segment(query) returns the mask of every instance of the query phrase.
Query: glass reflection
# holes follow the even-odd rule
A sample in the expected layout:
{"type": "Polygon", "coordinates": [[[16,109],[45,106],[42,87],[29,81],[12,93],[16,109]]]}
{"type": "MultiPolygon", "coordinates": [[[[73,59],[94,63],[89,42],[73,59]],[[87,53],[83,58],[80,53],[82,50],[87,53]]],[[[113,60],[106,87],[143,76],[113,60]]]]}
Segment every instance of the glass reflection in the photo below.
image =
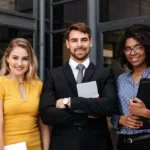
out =
{"type": "Polygon", "coordinates": [[[53,30],[62,29],[63,29],[69,26],[74,22],[86,22],[87,18],[87,1],[85,0],[78,0],[80,1],[75,1],[67,3],[56,5],[53,6],[53,30]]]}
{"type": "Polygon", "coordinates": [[[33,0],[0,0],[0,9],[8,10],[11,11],[15,11],[23,13],[32,14],[33,12],[33,0]]]}
{"type": "Polygon", "coordinates": [[[58,34],[53,34],[53,67],[57,67],[62,65],[68,61],[69,57],[69,51],[66,47],[65,41],[65,37],[64,33],[56,33],[58,34]],[[58,44],[59,43],[61,44],[58,44]]]}
{"type": "Polygon", "coordinates": [[[8,45],[8,44],[13,38],[22,37],[28,40],[29,40],[29,41],[33,46],[33,32],[31,31],[26,30],[22,30],[14,28],[4,27],[0,27],[0,34],[1,32],[0,37],[0,58],[1,60],[4,51],[8,45]]]}
{"type": "Polygon", "coordinates": [[[118,0],[101,0],[100,3],[100,22],[112,21],[117,20],[128,18],[135,17],[139,16],[150,15],[150,0],[118,0]]]}

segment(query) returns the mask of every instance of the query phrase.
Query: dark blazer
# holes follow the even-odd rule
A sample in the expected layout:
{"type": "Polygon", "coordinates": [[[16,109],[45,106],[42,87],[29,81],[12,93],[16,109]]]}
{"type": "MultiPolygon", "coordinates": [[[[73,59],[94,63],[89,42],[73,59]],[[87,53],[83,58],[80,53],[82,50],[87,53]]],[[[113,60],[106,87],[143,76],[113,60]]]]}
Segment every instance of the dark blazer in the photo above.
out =
{"type": "Polygon", "coordinates": [[[107,68],[103,68],[97,69],[93,63],[90,63],[89,67],[86,69],[84,77],[82,82],[97,81],[98,86],[99,98],[84,98],[78,97],[77,93],[76,82],[74,76],[70,67],[68,63],[58,68],[55,68],[48,71],[46,79],[44,83],[41,96],[40,107],[40,115],[42,120],[44,124],[51,125],[53,128],[51,138],[50,150],[112,150],[112,146],[107,125],[106,116],[110,116],[114,112],[115,108],[116,98],[116,91],[115,82],[113,77],[112,70],[107,68]],[[55,107],[57,100],[61,98],[66,98],[71,96],[71,109],[59,109],[55,107]],[[96,118],[90,118],[87,116],[96,116],[96,118]]]}

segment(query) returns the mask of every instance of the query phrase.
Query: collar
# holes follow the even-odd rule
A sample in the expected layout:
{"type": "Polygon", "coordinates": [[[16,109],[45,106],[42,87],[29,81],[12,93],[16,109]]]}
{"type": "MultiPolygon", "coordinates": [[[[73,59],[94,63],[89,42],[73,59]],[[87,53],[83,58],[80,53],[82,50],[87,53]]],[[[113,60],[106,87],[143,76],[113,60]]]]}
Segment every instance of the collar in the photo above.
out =
{"type": "MultiPolygon", "coordinates": [[[[76,69],[76,68],[79,63],[78,63],[72,59],[70,57],[69,61],[69,65],[73,68],[76,69]]],[[[82,64],[86,67],[84,68],[88,68],[88,67],[90,63],[90,61],[89,56],[85,61],[80,64],[82,64]]]]}
{"type": "MultiPolygon", "coordinates": [[[[148,67],[142,74],[142,78],[146,78],[149,74],[150,76],[150,67],[148,67]]],[[[132,72],[134,72],[132,70],[128,72],[127,75],[128,77],[132,76],[132,72]]]]}

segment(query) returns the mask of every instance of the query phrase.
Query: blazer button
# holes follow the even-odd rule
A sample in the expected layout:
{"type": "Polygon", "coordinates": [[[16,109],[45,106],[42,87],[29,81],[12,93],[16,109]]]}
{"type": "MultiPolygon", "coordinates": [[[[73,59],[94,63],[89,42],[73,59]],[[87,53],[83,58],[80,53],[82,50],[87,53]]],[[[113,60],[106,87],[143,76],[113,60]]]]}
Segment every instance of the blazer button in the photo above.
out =
{"type": "Polygon", "coordinates": [[[77,128],[79,131],[83,129],[81,127],[77,127],[77,128]]]}

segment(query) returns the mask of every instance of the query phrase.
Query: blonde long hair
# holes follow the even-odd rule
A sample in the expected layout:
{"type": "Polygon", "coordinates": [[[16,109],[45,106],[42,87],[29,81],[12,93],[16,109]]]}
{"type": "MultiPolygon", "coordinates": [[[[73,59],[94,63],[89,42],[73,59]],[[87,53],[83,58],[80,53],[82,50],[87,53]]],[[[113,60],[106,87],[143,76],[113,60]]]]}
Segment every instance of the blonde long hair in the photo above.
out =
{"type": "Polygon", "coordinates": [[[37,59],[34,52],[32,47],[31,45],[26,39],[22,38],[16,38],[12,40],[9,44],[5,52],[3,58],[2,56],[1,65],[0,75],[8,75],[10,72],[9,63],[8,65],[7,59],[12,51],[13,51],[14,48],[19,47],[24,48],[27,52],[29,56],[29,67],[26,73],[25,74],[25,80],[31,81],[29,80],[34,80],[38,79],[37,72],[38,65],[37,63],[37,59]]]}

